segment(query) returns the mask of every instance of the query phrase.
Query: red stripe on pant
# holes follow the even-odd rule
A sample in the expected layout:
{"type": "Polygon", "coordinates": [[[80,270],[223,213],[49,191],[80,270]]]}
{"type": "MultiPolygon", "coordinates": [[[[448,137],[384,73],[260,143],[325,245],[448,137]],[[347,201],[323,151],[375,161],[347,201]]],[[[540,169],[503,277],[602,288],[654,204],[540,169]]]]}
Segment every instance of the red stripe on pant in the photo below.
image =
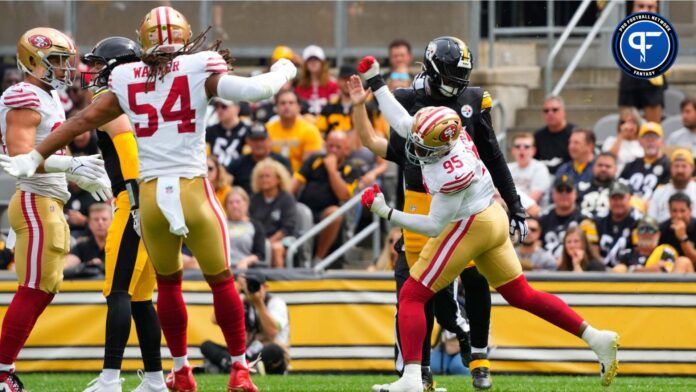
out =
{"type": "Polygon", "coordinates": [[[36,269],[36,279],[34,288],[40,288],[42,268],[42,260],[44,241],[44,233],[43,226],[40,215],[39,215],[36,203],[36,195],[31,193],[31,203],[33,211],[38,228],[38,252],[35,257],[36,261],[35,265],[36,269]]]}
{"type": "Polygon", "coordinates": [[[457,245],[467,233],[476,215],[472,215],[468,220],[462,232],[455,240],[440,264],[435,274],[427,285],[428,288],[431,288],[433,283],[435,282],[449,261],[449,260],[457,245]]]}
{"type": "Polygon", "coordinates": [[[420,280],[421,282],[425,278],[436,263],[441,252],[446,246],[450,239],[459,227],[461,225],[461,221],[458,221],[454,226],[440,245],[438,249],[429,264],[426,268],[421,275],[420,280]]]}
{"type": "Polygon", "coordinates": [[[26,195],[27,197],[28,193],[21,191],[20,194],[20,205],[24,219],[27,224],[29,238],[27,246],[27,256],[25,262],[25,274],[24,285],[29,287],[32,264],[33,256],[34,227],[32,221],[29,216],[29,212],[27,208],[26,195]]]}

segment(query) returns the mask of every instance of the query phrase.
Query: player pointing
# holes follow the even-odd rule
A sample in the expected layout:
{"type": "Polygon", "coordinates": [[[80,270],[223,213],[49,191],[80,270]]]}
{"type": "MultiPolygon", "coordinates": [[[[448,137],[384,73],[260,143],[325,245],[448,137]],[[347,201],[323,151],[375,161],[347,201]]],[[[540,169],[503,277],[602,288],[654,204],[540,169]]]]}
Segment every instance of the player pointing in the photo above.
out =
{"type": "Polygon", "coordinates": [[[192,250],[212,291],[216,318],[225,338],[233,364],[228,386],[228,391],[257,391],[250,378],[245,359],[245,332],[243,307],[230,270],[227,228],[223,211],[207,178],[204,118],[208,100],[214,96],[236,101],[253,101],[269,98],[296,75],[296,68],[290,61],[282,59],[273,64],[270,72],[249,78],[228,75],[228,62],[219,52],[198,50],[203,37],[192,39],[189,24],[181,13],[170,7],[157,7],[146,14],[138,30],[143,53],[142,61],[120,65],[111,72],[108,92],[61,126],[35,150],[23,156],[6,159],[2,165],[8,171],[17,175],[31,176],[38,165],[53,151],[68,143],[73,137],[112,120],[124,112],[134,124],[140,160],[140,204],[142,237],[157,274],[158,292],[158,314],[167,343],[174,359],[174,368],[168,379],[168,386],[175,391],[196,391],[196,385],[187,357],[187,314],[182,293],[182,262],[180,256],[182,241],[192,250]]]}
{"type": "MultiPolygon", "coordinates": [[[[399,329],[405,365],[403,377],[393,384],[373,386],[374,391],[422,391],[421,370],[421,347],[426,329],[423,305],[437,292],[452,282],[462,271],[469,260],[475,259],[479,270],[493,287],[513,306],[526,310],[583,339],[598,356],[601,366],[601,380],[603,385],[610,385],[617,371],[616,353],[618,345],[618,336],[615,332],[598,330],[592,327],[558,297],[532,289],[525,278],[509,237],[506,213],[501,206],[493,201],[494,189],[493,181],[468,134],[461,131],[461,121],[455,111],[445,107],[424,107],[412,118],[390,93],[385,85],[375,91],[375,95],[386,118],[395,131],[407,140],[406,153],[408,157],[420,163],[426,185],[433,198],[429,215],[410,214],[389,208],[377,186],[363,193],[363,204],[382,217],[400,226],[430,236],[400,293],[399,329]]],[[[364,79],[379,77],[379,67],[373,57],[362,59],[360,68],[364,79]]],[[[355,76],[350,81],[351,93],[356,103],[364,102],[365,95],[359,77],[355,76]]],[[[355,106],[359,116],[366,118],[362,103],[355,106]]],[[[356,127],[370,126],[369,122],[358,121],[356,127]]]]}

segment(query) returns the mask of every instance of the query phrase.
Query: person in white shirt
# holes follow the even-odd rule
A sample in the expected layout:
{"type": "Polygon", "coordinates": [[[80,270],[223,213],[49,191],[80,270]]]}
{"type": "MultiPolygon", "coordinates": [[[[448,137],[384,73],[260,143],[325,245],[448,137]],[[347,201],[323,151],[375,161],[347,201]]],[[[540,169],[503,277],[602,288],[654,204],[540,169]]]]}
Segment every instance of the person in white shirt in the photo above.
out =
{"type": "Polygon", "coordinates": [[[524,132],[516,134],[512,140],[512,152],[515,162],[508,165],[517,189],[533,199],[535,203],[539,204],[544,196],[550,188],[551,184],[551,177],[548,168],[542,163],[533,158],[536,153],[535,141],[532,134],[524,132]]]}
{"type": "Polygon", "coordinates": [[[689,148],[693,154],[696,154],[696,97],[692,96],[684,99],[680,104],[682,120],[684,126],[671,134],[667,139],[666,144],[670,146],[675,146],[689,148]]]}
{"type": "MultiPolygon", "coordinates": [[[[692,180],[694,169],[694,160],[692,152],[685,148],[681,148],[674,151],[671,156],[671,162],[670,166],[671,180],[670,182],[656,189],[649,204],[648,215],[660,222],[662,222],[670,218],[668,201],[671,196],[677,192],[681,192],[687,195],[694,202],[696,202],[696,184],[692,180]]],[[[696,210],[692,210],[692,215],[696,218],[696,210]]]]}
{"type": "Polygon", "coordinates": [[[643,157],[644,152],[638,139],[639,130],[644,121],[636,109],[632,107],[621,109],[619,116],[619,122],[616,136],[610,136],[603,142],[602,149],[605,152],[610,152],[617,157],[617,161],[618,171],[621,172],[626,164],[631,162],[638,158],[643,157]]]}

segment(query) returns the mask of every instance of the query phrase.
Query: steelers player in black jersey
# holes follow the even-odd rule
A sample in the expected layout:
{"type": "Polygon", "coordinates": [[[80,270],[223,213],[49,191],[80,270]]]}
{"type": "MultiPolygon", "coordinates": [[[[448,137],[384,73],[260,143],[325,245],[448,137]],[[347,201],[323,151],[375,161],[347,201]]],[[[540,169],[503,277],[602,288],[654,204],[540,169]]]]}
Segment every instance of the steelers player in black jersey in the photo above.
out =
{"type": "MultiPolygon", "coordinates": [[[[130,332],[132,316],[135,324],[144,364],[145,375],[138,390],[157,391],[167,391],[163,376],[160,351],[161,331],[159,322],[152,300],[152,295],[155,285],[155,274],[138,232],[138,184],[139,168],[136,141],[127,117],[123,115],[97,129],[98,142],[112,186],[115,210],[113,220],[106,239],[105,282],[103,292],[107,300],[106,339],[103,370],[100,376],[91,383],[85,391],[95,391],[109,390],[124,381],[119,377],[124,352],[130,332]]],[[[94,90],[93,100],[97,100],[103,92],[108,91],[108,81],[111,70],[118,65],[139,60],[141,53],[139,45],[129,39],[121,37],[110,37],[98,42],[91,52],[82,56],[82,61],[91,68],[91,72],[82,73],[82,87],[94,90]]]]}
{"type": "MultiPolygon", "coordinates": [[[[411,88],[394,90],[394,96],[412,116],[421,108],[429,106],[446,106],[458,113],[462,121],[462,126],[471,136],[483,161],[493,177],[494,183],[507,205],[510,217],[511,235],[518,231],[521,239],[527,235],[526,217],[509,170],[493,129],[490,114],[492,103],[490,95],[481,88],[468,86],[473,62],[471,53],[463,41],[454,37],[440,37],[431,41],[425,50],[423,71],[415,77],[411,88]]],[[[490,364],[487,358],[488,334],[490,319],[490,295],[488,283],[472,262],[461,276],[465,294],[465,310],[471,326],[470,348],[465,346],[465,337],[457,320],[458,305],[453,298],[451,287],[436,294],[426,308],[429,331],[432,325],[433,311],[442,326],[458,335],[465,365],[469,365],[475,388],[486,389],[491,387],[490,364]]],[[[398,206],[409,213],[428,214],[431,198],[424,186],[420,165],[407,158],[405,140],[392,130],[388,140],[378,141],[377,135],[360,135],[363,143],[374,152],[398,164],[404,180],[403,189],[399,189],[397,199],[398,206]]],[[[409,276],[409,269],[417,260],[427,238],[404,229],[402,239],[394,246],[399,254],[395,267],[395,275],[398,291],[409,276]]],[[[376,76],[361,74],[373,92],[379,89],[385,82],[378,72],[376,76]]],[[[430,346],[427,338],[423,350],[423,364],[428,364],[430,346]]],[[[428,380],[426,367],[423,378],[424,383],[428,380]]]]}

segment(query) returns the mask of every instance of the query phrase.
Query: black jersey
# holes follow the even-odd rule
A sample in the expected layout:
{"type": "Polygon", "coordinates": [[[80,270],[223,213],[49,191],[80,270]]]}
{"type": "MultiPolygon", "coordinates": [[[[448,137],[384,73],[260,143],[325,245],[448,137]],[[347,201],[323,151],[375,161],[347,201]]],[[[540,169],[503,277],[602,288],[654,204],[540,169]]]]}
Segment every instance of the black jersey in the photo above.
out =
{"type": "Polygon", "coordinates": [[[614,221],[610,214],[602,218],[595,220],[595,225],[599,241],[599,245],[600,253],[603,258],[606,265],[613,266],[618,262],[618,257],[625,249],[632,249],[635,244],[637,223],[642,218],[642,214],[635,209],[631,209],[628,215],[621,221],[614,221]]]}
{"type": "Polygon", "coordinates": [[[541,240],[545,249],[556,255],[559,250],[562,246],[562,241],[568,228],[574,227],[582,224],[583,222],[588,221],[589,217],[583,214],[579,209],[575,208],[572,213],[566,216],[559,216],[553,208],[541,216],[539,220],[541,231],[541,240]]]}
{"type": "MultiPolygon", "coordinates": [[[[121,163],[118,154],[111,138],[105,131],[97,130],[98,146],[104,161],[105,170],[110,180],[112,191],[114,196],[117,196],[120,192],[125,190],[125,182],[121,168],[121,163]]],[[[133,163],[129,162],[125,164],[137,164],[137,162],[133,163]]]]}
{"type": "Polygon", "coordinates": [[[648,162],[643,158],[638,158],[626,165],[620,175],[620,178],[627,180],[632,190],[633,194],[638,196],[646,200],[650,199],[658,185],[667,184],[670,180],[670,164],[669,159],[665,156],[664,156],[653,162],[648,162]]]}
{"type": "Polygon", "coordinates": [[[605,217],[609,211],[609,188],[611,184],[601,184],[593,181],[591,182],[579,182],[576,187],[577,191],[577,196],[576,203],[581,212],[586,215],[592,217],[605,217]]]}
{"type": "MultiPolygon", "coordinates": [[[[489,94],[481,88],[475,87],[469,87],[459,96],[441,100],[435,99],[426,93],[426,81],[424,76],[417,75],[411,88],[395,90],[394,95],[398,102],[412,115],[422,108],[429,106],[446,106],[458,113],[461,120],[463,130],[468,132],[476,146],[482,160],[490,172],[495,185],[510,209],[517,211],[522,209],[517,192],[504,156],[498,144],[496,135],[493,129],[490,114],[492,102],[489,94]]],[[[392,131],[390,137],[387,159],[397,163],[403,172],[404,183],[405,189],[424,192],[422,176],[420,166],[410,163],[405,157],[405,140],[392,131]]],[[[398,206],[403,208],[403,197],[401,187],[397,195],[398,206]]]]}

